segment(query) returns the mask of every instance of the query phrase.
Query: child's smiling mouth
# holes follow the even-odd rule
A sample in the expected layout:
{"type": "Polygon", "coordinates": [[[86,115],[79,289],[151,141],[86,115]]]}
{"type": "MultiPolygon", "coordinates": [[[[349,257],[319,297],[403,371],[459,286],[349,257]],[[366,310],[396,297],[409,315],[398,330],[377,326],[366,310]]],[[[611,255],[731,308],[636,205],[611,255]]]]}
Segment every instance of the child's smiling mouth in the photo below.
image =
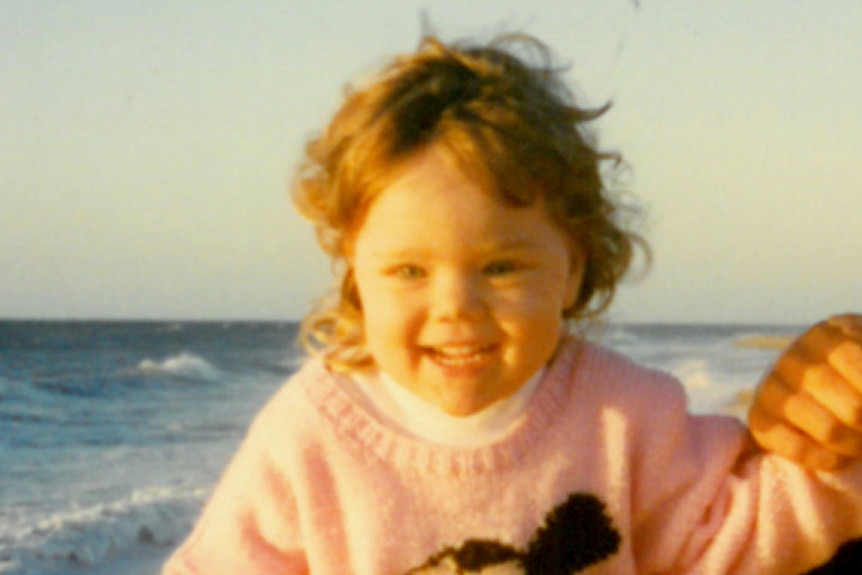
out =
{"type": "Polygon", "coordinates": [[[485,364],[489,359],[496,348],[494,344],[477,345],[473,344],[469,345],[457,344],[459,345],[451,345],[431,346],[425,348],[426,352],[434,362],[444,367],[451,368],[462,368],[479,367],[485,364]]]}

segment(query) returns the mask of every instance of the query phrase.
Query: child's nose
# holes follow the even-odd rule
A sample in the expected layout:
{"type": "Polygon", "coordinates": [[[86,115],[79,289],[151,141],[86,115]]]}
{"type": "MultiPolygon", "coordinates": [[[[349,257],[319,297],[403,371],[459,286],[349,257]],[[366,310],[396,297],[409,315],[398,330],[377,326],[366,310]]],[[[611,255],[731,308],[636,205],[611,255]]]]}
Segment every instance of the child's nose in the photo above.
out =
{"type": "Polygon", "coordinates": [[[481,316],[485,309],[485,303],[480,283],[466,274],[446,274],[437,278],[433,296],[432,313],[435,319],[447,321],[458,321],[471,320],[481,316]]]}

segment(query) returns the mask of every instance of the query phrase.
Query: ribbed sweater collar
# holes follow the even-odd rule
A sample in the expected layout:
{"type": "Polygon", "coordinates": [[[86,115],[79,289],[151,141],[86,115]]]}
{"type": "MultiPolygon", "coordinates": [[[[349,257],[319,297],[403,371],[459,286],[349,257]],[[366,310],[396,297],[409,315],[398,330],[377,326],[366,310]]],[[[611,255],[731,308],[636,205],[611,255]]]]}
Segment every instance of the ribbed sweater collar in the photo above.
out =
{"type": "Polygon", "coordinates": [[[337,432],[352,439],[355,445],[394,465],[419,472],[450,475],[463,475],[494,472],[518,463],[537,443],[560,414],[575,381],[574,372],[582,351],[589,348],[573,338],[563,340],[553,360],[538,383],[533,397],[528,406],[520,416],[496,442],[477,447],[462,447],[433,444],[398,432],[383,423],[364,405],[339,385],[335,375],[323,369],[317,370],[315,377],[304,380],[305,390],[322,415],[330,420],[337,432]]]}

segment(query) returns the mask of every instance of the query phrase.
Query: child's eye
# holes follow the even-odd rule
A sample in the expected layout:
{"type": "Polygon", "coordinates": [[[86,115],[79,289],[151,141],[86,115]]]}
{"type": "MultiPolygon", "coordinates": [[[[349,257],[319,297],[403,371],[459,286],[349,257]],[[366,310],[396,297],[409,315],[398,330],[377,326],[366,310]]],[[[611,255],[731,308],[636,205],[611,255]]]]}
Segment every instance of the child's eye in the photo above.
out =
{"type": "Polygon", "coordinates": [[[514,262],[508,261],[500,261],[498,262],[494,262],[486,266],[483,271],[484,271],[485,275],[494,276],[498,276],[510,274],[517,270],[517,266],[514,262]]]}
{"type": "Polygon", "coordinates": [[[394,273],[397,277],[404,279],[418,279],[425,276],[425,270],[419,266],[408,264],[406,265],[402,265],[395,268],[394,273]]]}

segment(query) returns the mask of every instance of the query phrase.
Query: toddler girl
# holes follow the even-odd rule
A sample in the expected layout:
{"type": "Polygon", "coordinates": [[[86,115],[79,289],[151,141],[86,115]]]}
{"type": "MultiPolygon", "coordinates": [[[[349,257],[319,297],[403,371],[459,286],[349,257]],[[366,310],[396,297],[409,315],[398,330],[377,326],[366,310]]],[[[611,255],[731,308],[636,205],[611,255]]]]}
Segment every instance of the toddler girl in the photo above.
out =
{"type": "Polygon", "coordinates": [[[316,226],[321,245],[339,265],[339,291],[305,319],[302,335],[316,354],[262,410],[191,535],[164,569],[170,575],[503,573],[558,574],[712,573],[797,574],[829,560],[841,543],[862,534],[862,466],[853,464],[836,473],[811,474],[790,462],[758,452],[737,419],[689,416],[681,384],[571,334],[566,324],[586,321],[606,308],[641,239],[624,229],[601,167],[618,159],[596,151],[584,125],[602,112],[578,109],[538,41],[517,35],[483,46],[448,46],[428,37],[416,53],[397,58],[375,78],[354,88],[325,132],[310,144],[295,187],[295,204],[316,226]]]}

